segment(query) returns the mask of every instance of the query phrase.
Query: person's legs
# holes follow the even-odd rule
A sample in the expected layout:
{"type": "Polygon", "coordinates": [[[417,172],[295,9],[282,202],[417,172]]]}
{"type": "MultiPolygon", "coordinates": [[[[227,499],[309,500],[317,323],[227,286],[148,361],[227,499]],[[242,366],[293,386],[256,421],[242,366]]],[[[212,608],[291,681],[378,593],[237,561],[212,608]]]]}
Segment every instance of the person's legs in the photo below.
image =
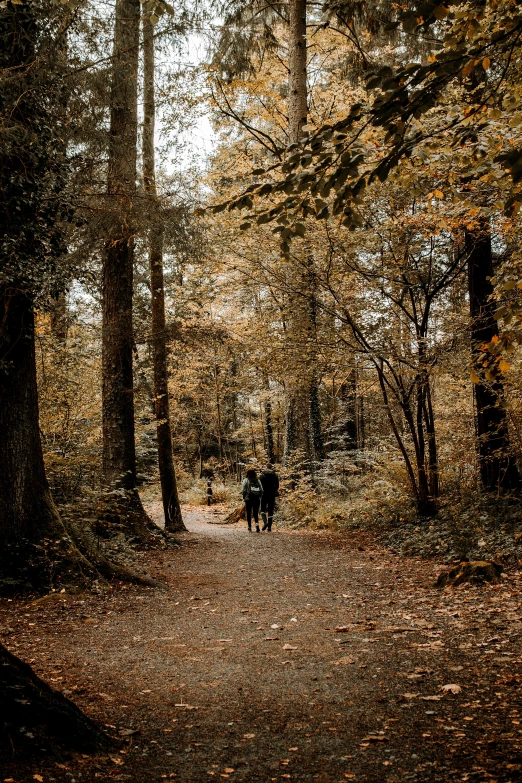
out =
{"type": "Polygon", "coordinates": [[[275,497],[267,498],[267,528],[268,532],[271,532],[273,521],[273,517],[275,505],[275,497]]]}
{"type": "Polygon", "coordinates": [[[248,530],[251,531],[252,513],[252,501],[250,500],[246,500],[245,503],[247,522],[248,526],[248,530]]]}
{"type": "Polygon", "coordinates": [[[256,526],[256,532],[260,532],[259,523],[259,509],[260,503],[259,498],[256,498],[251,500],[252,506],[252,510],[256,526]]]}
{"type": "Polygon", "coordinates": [[[263,521],[263,525],[262,529],[263,531],[267,529],[268,525],[267,518],[267,502],[264,494],[261,501],[261,516],[263,521]]]}

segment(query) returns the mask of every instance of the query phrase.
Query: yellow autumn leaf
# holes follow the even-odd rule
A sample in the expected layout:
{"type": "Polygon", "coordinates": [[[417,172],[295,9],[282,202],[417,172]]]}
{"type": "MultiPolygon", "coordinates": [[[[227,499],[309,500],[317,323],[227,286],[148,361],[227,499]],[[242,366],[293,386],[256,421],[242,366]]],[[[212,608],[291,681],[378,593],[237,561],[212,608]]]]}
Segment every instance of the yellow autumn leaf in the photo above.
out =
{"type": "Polygon", "coordinates": [[[491,62],[489,57],[485,57],[482,62],[482,65],[485,70],[489,69],[491,62]]]}
{"type": "Polygon", "coordinates": [[[473,370],[471,370],[470,375],[471,381],[475,384],[480,384],[480,379],[476,372],[473,370]]]}
{"type": "Polygon", "coordinates": [[[443,193],[441,190],[435,190],[434,193],[435,197],[442,199],[444,194],[443,193]]]}
{"type": "Polygon", "coordinates": [[[476,64],[476,60],[470,60],[467,64],[462,70],[462,77],[465,78],[470,75],[476,64]]]}
{"type": "Polygon", "coordinates": [[[506,360],[502,359],[501,359],[499,363],[499,369],[504,373],[510,370],[511,366],[506,360]]]}

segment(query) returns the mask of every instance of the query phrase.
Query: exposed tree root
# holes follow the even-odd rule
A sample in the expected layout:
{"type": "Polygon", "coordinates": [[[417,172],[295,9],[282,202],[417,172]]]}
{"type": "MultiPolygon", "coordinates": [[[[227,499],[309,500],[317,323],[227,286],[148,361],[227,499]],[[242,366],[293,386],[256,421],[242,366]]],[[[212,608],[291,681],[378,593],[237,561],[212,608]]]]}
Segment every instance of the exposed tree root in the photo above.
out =
{"type": "Polygon", "coordinates": [[[501,565],[490,561],[477,561],[475,562],[463,562],[448,571],[442,572],[439,576],[436,583],[436,587],[458,586],[464,583],[480,584],[487,582],[498,584],[503,568],[501,565]]]}
{"type": "Polygon", "coordinates": [[[164,585],[151,577],[139,574],[127,567],[108,559],[101,548],[98,540],[88,525],[82,526],[68,522],[65,527],[78,548],[100,575],[108,579],[116,579],[142,585],[153,587],[164,587],[164,585]]]}
{"type": "Polygon", "coordinates": [[[45,751],[54,751],[71,750],[85,752],[93,752],[109,748],[117,742],[110,738],[72,702],[39,678],[29,666],[0,645],[0,751],[10,756],[23,755],[45,751]]]}
{"type": "Polygon", "coordinates": [[[56,588],[72,586],[78,589],[84,588],[100,577],[98,570],[82,553],[68,534],[60,520],[60,527],[53,534],[47,529],[47,536],[35,540],[21,539],[16,542],[4,544],[0,551],[0,595],[9,596],[27,593],[47,593],[56,588]]]}
{"type": "Polygon", "coordinates": [[[218,521],[214,521],[208,520],[209,524],[218,524],[222,525],[233,524],[237,524],[241,520],[246,518],[246,512],[245,505],[243,504],[234,510],[223,520],[218,521]]]}
{"type": "Polygon", "coordinates": [[[136,490],[121,491],[115,490],[104,495],[98,500],[99,506],[91,510],[92,515],[96,518],[94,525],[95,532],[103,536],[109,536],[120,531],[128,537],[132,537],[140,544],[148,547],[163,546],[167,534],[153,522],[144,509],[139,494],[136,490]]]}
{"type": "Polygon", "coordinates": [[[79,524],[67,519],[61,520],[57,512],[54,529],[45,526],[47,536],[34,541],[22,539],[14,543],[6,543],[0,551],[0,595],[9,596],[31,593],[45,594],[59,588],[78,589],[86,588],[94,582],[106,579],[115,579],[152,587],[164,587],[161,583],[146,575],[139,574],[126,566],[108,559],[88,523],[79,524]]]}

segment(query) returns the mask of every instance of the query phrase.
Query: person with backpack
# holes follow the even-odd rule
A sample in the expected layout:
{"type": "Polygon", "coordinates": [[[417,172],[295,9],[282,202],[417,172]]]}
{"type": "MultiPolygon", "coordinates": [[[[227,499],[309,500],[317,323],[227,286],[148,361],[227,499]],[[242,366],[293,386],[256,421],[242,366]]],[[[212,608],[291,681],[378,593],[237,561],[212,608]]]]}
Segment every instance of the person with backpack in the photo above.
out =
{"type": "Polygon", "coordinates": [[[266,530],[271,533],[276,497],[278,496],[279,484],[279,478],[272,464],[268,463],[265,470],[261,474],[259,478],[263,488],[261,504],[261,514],[263,521],[263,526],[262,531],[266,530]]]}
{"type": "Polygon", "coordinates": [[[242,484],[242,493],[245,503],[248,529],[251,533],[252,527],[252,515],[256,525],[256,532],[260,532],[259,523],[259,513],[260,505],[263,493],[263,487],[257,476],[255,468],[248,468],[242,484]]]}

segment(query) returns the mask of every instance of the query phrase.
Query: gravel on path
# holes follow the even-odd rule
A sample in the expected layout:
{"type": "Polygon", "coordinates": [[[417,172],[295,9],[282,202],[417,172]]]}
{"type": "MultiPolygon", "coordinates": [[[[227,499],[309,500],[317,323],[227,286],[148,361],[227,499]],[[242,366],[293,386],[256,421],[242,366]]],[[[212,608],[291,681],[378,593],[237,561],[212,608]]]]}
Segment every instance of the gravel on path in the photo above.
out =
{"type": "Polygon", "coordinates": [[[75,701],[85,711],[124,743],[107,757],[33,760],[2,759],[0,781],[129,781],[139,783],[169,779],[191,783],[213,780],[340,783],[346,781],[522,781],[522,723],[520,635],[522,631],[521,574],[510,573],[499,586],[439,591],[432,587],[439,569],[433,562],[402,558],[352,535],[298,532],[248,533],[245,528],[208,524],[217,518],[212,510],[188,508],[183,515],[190,531],[180,536],[181,548],[141,553],[142,566],[165,584],[164,590],[119,584],[99,592],[28,602],[0,601],[0,638],[12,652],[31,662],[36,672],[75,701]]]}

